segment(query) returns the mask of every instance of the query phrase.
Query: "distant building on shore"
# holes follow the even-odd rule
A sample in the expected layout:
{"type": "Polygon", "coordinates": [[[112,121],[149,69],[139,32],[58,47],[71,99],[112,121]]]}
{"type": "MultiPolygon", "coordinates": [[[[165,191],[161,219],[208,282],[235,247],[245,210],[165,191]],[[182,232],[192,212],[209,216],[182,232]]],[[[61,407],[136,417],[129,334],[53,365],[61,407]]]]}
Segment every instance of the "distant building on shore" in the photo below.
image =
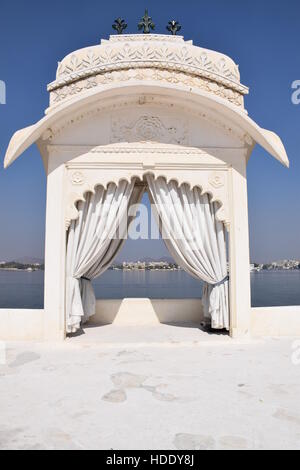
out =
{"type": "Polygon", "coordinates": [[[160,271],[164,270],[173,271],[178,271],[182,268],[175,263],[164,261],[151,261],[147,262],[143,261],[138,261],[136,262],[124,262],[119,265],[114,265],[110,268],[114,270],[134,271],[143,270],[143,271],[147,270],[160,271]]]}

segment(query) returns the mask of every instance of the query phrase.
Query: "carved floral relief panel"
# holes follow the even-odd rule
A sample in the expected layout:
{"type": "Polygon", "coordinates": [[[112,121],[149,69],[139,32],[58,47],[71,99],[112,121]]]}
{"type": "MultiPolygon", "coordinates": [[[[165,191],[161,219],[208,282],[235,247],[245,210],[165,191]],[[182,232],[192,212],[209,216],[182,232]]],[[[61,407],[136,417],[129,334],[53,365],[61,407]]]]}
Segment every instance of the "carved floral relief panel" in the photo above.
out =
{"type": "Polygon", "coordinates": [[[154,113],[148,112],[140,114],[140,116],[129,119],[124,116],[120,117],[112,116],[111,131],[111,143],[132,142],[147,141],[160,142],[168,144],[187,145],[189,144],[189,140],[188,136],[189,132],[188,120],[186,119],[167,117],[163,118],[154,113]]]}

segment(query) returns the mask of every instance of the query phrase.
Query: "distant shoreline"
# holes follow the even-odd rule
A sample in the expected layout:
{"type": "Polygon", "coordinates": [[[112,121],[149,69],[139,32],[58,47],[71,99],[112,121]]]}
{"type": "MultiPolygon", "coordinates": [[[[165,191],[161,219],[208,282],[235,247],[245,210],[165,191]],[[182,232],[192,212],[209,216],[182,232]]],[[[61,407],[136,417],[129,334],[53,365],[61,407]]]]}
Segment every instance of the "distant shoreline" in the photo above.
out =
{"type": "Polygon", "coordinates": [[[23,272],[27,272],[44,271],[44,264],[40,263],[24,263],[13,261],[9,261],[11,262],[0,262],[0,271],[4,271],[23,272]]]}
{"type": "MultiPolygon", "coordinates": [[[[159,261],[148,261],[126,262],[114,264],[108,268],[111,270],[116,271],[131,272],[143,271],[160,272],[181,271],[183,270],[177,263],[166,260],[159,261]]],[[[255,272],[300,271],[300,261],[292,260],[287,260],[265,264],[253,264],[249,265],[251,273],[255,272]]],[[[0,271],[9,272],[28,272],[30,273],[38,271],[44,271],[44,263],[38,263],[30,262],[24,263],[16,261],[11,261],[9,262],[0,262],[0,271]]]]}
{"type": "Polygon", "coordinates": [[[1,268],[0,266],[0,271],[10,271],[19,272],[17,271],[22,272],[28,272],[43,271],[43,269],[36,268],[34,269],[26,268],[28,269],[22,268],[23,269],[15,268],[1,268]]]}

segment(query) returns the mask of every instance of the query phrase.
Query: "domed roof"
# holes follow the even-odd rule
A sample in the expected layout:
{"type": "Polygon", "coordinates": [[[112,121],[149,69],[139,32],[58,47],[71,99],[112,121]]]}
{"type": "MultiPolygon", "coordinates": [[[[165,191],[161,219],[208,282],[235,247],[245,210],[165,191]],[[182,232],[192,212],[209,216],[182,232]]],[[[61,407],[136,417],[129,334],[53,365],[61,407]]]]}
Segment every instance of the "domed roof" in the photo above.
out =
{"type": "Polygon", "coordinates": [[[48,85],[50,96],[50,106],[46,111],[46,115],[37,123],[15,133],[11,140],[5,156],[4,166],[7,167],[21,155],[27,148],[35,142],[39,143],[51,133],[51,128],[56,122],[69,116],[105,97],[112,97],[117,94],[136,93],[162,93],[172,95],[175,99],[180,97],[190,99],[202,107],[216,112],[224,122],[231,122],[244,132],[246,145],[250,154],[255,143],[259,144],[284,165],[289,167],[289,161],[282,141],[276,134],[260,127],[248,116],[244,106],[244,96],[249,92],[248,88],[240,83],[240,76],[238,67],[233,60],[224,54],[194,46],[192,41],[186,41],[180,36],[148,34],[137,34],[135,35],[113,35],[107,40],[102,40],[100,45],[78,50],[65,57],[59,64],[55,81],[48,85]]]}
{"type": "Polygon", "coordinates": [[[185,41],[182,36],[161,35],[153,34],[137,34],[133,35],[112,35],[109,40],[103,40],[99,45],[78,50],[65,57],[59,64],[55,81],[47,86],[50,93],[50,105],[56,105],[69,97],[113,79],[113,73],[130,70],[125,79],[129,80],[142,77],[146,80],[155,78],[160,71],[159,80],[164,79],[163,72],[167,81],[180,80],[193,87],[206,87],[206,91],[220,95],[234,104],[243,107],[243,96],[248,93],[248,88],[241,84],[239,69],[233,60],[224,54],[194,46],[192,41],[185,41]],[[172,72],[176,72],[176,76],[172,76],[172,72]],[[144,72],[138,74],[139,70],[144,72]]]}

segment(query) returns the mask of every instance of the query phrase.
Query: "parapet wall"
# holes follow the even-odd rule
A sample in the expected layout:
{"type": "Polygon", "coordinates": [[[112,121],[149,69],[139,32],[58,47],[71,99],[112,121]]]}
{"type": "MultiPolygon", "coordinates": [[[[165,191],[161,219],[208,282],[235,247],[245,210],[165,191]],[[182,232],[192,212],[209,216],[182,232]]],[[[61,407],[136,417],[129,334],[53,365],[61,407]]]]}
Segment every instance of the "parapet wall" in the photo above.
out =
{"type": "Polygon", "coordinates": [[[261,336],[296,337],[300,336],[300,306],[285,306],[281,307],[274,307],[252,308],[251,311],[251,332],[252,336],[256,336],[261,337],[261,336]]]}
{"type": "MultiPolygon", "coordinates": [[[[150,326],[169,323],[184,324],[190,323],[200,324],[203,319],[203,313],[201,300],[190,299],[162,300],[138,299],[126,299],[122,300],[97,300],[97,313],[91,320],[92,325],[102,325],[113,324],[119,327],[124,326],[150,326]]],[[[293,307],[251,308],[251,336],[256,337],[300,337],[300,306],[293,307]]],[[[0,309],[0,341],[44,341],[44,310],[28,310],[0,309]]]]}
{"type": "Polygon", "coordinates": [[[0,309],[0,341],[42,341],[44,338],[44,310],[10,309],[0,309]]]}
{"type": "Polygon", "coordinates": [[[114,324],[118,326],[157,325],[161,323],[196,323],[200,324],[203,319],[203,312],[201,300],[180,299],[172,300],[167,299],[163,300],[137,299],[126,299],[122,300],[103,300],[97,301],[97,314],[90,320],[94,324],[114,324]]]}

